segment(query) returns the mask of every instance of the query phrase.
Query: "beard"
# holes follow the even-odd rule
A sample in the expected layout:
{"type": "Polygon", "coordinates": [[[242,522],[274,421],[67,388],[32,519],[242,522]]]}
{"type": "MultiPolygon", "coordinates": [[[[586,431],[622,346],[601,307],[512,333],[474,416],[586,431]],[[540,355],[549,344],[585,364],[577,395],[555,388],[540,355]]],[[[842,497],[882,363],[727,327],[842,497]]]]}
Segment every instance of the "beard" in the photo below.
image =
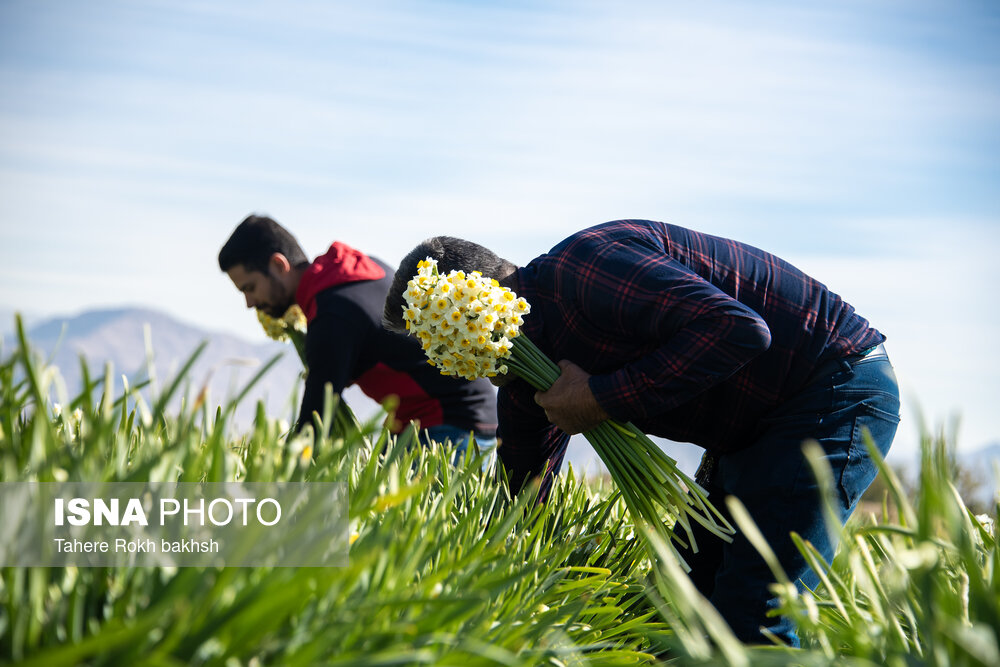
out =
{"type": "Polygon", "coordinates": [[[268,276],[271,299],[269,303],[256,306],[272,318],[279,318],[283,317],[287,310],[295,303],[293,294],[285,288],[281,282],[276,278],[272,276],[268,276]]]}
{"type": "Polygon", "coordinates": [[[278,319],[282,318],[287,310],[287,307],[276,306],[266,305],[257,307],[268,315],[273,318],[278,319]]]}

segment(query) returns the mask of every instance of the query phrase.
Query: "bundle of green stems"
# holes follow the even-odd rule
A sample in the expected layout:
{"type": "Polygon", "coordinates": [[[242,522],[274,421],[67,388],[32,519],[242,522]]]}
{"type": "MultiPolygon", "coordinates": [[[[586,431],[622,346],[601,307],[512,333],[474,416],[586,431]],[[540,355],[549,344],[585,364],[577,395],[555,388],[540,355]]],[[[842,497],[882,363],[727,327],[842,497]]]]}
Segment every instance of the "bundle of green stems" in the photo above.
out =
{"type": "MultiPolygon", "coordinates": [[[[675,542],[697,553],[698,547],[691,523],[692,519],[720,539],[730,542],[735,529],[710,502],[704,489],[679,469],[675,461],[633,424],[608,420],[583,433],[606,466],[636,525],[646,527],[661,537],[684,568],[689,571],[689,566],[675,547],[675,542]],[[678,525],[684,530],[684,537],[678,536],[678,525]]],[[[547,391],[560,375],[560,369],[523,334],[515,338],[508,366],[515,374],[540,391],[547,391]]]]}

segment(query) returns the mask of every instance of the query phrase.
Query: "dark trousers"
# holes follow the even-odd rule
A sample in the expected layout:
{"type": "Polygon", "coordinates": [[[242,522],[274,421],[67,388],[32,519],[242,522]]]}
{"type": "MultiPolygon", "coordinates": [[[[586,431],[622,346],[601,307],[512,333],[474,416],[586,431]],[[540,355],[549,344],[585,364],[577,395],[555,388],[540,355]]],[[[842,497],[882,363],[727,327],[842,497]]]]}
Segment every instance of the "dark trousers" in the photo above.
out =
{"type": "MultiPolygon", "coordinates": [[[[704,484],[714,505],[723,510],[725,496],[732,495],[740,499],[776,554],[790,579],[812,589],[820,583],[789,537],[793,531],[814,545],[829,563],[837,546],[826,527],[817,483],[800,449],[807,439],[817,440],[833,473],[836,491],[835,503],[842,525],[847,519],[878,472],[861,438],[864,430],[869,431],[883,456],[888,452],[898,424],[900,403],[895,373],[881,345],[866,356],[829,363],[813,378],[801,392],[767,417],[762,435],[746,449],[717,457],[704,484]]],[[[759,629],[765,627],[793,647],[800,644],[790,619],[766,616],[778,603],[767,588],[775,579],[755,549],[738,533],[730,545],[703,531],[697,534],[699,553],[681,552],[692,567],[691,576],[698,589],[714,604],[740,639],[751,644],[766,641],[759,629]]]]}

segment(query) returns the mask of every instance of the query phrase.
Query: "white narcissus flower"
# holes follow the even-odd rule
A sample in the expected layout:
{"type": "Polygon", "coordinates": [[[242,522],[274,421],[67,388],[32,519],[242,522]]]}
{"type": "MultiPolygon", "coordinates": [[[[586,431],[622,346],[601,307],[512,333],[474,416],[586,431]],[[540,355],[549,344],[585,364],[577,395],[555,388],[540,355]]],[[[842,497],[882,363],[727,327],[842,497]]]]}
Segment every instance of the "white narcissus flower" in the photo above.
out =
{"type": "Polygon", "coordinates": [[[464,336],[474,339],[479,337],[480,334],[479,327],[475,319],[472,319],[466,316],[463,322],[460,324],[459,329],[464,336]]]}
{"type": "Polygon", "coordinates": [[[282,341],[287,340],[287,334],[285,330],[284,322],[281,319],[273,318],[261,310],[256,310],[257,318],[261,325],[266,335],[273,340],[282,341]]]}
{"type": "Polygon", "coordinates": [[[284,315],[281,319],[284,324],[286,329],[293,329],[303,333],[307,331],[307,320],[304,313],[297,304],[294,304],[287,309],[284,315]]]}
{"type": "Polygon", "coordinates": [[[897,555],[897,562],[904,568],[908,570],[925,570],[931,568],[937,563],[940,557],[939,549],[933,544],[928,542],[923,542],[912,548],[899,551],[897,555]]]}

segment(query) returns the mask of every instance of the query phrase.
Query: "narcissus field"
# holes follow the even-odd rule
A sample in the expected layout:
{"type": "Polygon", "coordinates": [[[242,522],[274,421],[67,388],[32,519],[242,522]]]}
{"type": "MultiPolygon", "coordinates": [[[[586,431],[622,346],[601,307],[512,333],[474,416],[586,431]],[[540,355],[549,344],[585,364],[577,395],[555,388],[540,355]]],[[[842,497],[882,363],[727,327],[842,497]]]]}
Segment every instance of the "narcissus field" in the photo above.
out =
{"type": "MultiPolygon", "coordinates": [[[[0,482],[206,482],[337,481],[349,484],[349,565],[329,568],[0,567],[0,662],[27,665],[552,665],[1000,665],[1000,559],[993,526],[997,514],[974,516],[956,490],[946,441],[926,436],[917,494],[908,496],[891,468],[881,467],[887,493],[880,511],[856,515],[844,530],[834,563],[814,562],[823,582],[812,594],[798,595],[776,564],[773,569],[784,612],[797,620],[803,649],[740,644],[695,588],[658,537],[634,524],[614,484],[583,479],[570,471],[559,478],[546,503],[538,503],[530,490],[512,497],[499,468],[473,452],[455,465],[441,446],[417,447],[413,431],[390,437],[378,421],[362,425],[331,395],[316,438],[290,435],[285,425],[259,407],[251,430],[237,431],[231,419],[244,391],[222,406],[212,405],[187,376],[198,349],[176,375],[160,385],[85,369],[82,393],[59,399],[58,369],[47,367],[21,331],[14,349],[0,355],[0,482]]],[[[753,536],[754,526],[736,510],[737,528],[753,536]]],[[[822,481],[822,461],[812,458],[822,481]]]]}

